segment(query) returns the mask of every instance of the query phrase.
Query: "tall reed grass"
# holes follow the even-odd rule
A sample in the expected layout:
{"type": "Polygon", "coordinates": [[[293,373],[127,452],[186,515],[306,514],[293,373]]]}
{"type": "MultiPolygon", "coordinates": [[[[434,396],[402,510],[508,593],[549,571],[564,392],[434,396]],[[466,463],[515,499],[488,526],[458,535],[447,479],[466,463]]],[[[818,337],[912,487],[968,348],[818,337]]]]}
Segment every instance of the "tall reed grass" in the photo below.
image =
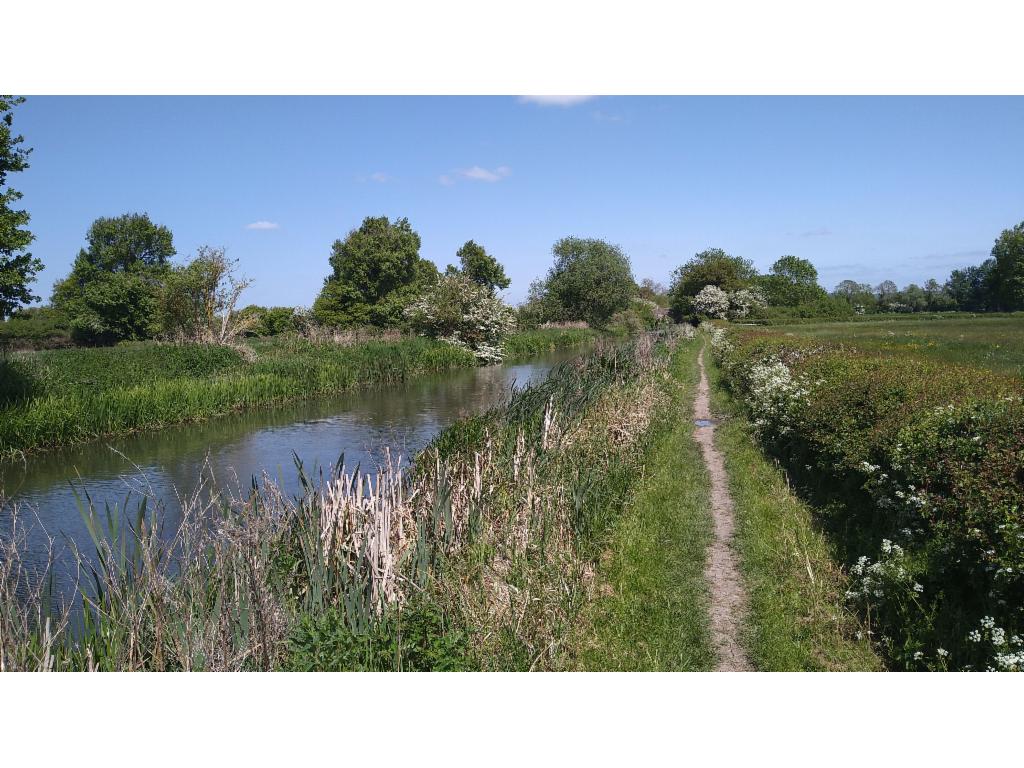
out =
{"type": "Polygon", "coordinates": [[[603,344],[590,355],[557,369],[545,382],[513,393],[505,405],[448,429],[407,468],[389,458],[374,474],[344,468],[312,474],[298,466],[304,492],[289,499],[266,477],[244,499],[200,488],[173,518],[143,503],[132,517],[82,499],[82,514],[93,537],[94,552],[71,551],[78,587],[76,599],[62,602],[51,593],[53,563],[36,567],[24,560],[26,510],[8,509],[12,530],[0,552],[0,668],[39,670],[173,670],[558,668],[560,643],[593,586],[593,566],[605,534],[639,472],[646,433],[660,406],[669,340],[645,336],[622,345],[603,344]],[[167,519],[180,519],[173,531],[164,528],[167,519]]]}

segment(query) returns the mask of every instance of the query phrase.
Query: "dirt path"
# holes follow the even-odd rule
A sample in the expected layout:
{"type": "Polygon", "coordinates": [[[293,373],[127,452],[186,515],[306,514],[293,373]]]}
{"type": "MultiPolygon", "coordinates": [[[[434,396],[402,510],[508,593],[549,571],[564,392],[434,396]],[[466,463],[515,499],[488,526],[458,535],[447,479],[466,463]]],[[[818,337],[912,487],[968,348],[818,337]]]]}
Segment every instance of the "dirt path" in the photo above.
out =
{"type": "MultiPolygon", "coordinates": [[[[704,426],[695,426],[694,436],[701,449],[711,481],[711,499],[714,524],[714,538],[709,548],[705,574],[711,590],[710,613],[713,645],[718,658],[716,671],[748,671],[752,668],[740,644],[739,639],[746,602],[746,596],[738,566],[738,559],[731,545],[734,528],[733,502],[728,489],[728,480],[722,455],[714,445],[714,422],[704,426]]],[[[696,420],[711,420],[708,383],[704,363],[704,349],[698,355],[700,378],[692,416],[696,420]]]]}

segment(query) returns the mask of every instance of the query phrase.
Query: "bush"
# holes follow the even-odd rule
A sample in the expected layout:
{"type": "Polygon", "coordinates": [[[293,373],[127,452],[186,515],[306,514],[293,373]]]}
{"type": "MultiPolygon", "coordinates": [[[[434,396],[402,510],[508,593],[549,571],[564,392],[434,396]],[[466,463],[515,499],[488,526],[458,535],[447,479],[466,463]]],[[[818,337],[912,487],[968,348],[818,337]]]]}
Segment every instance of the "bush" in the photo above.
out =
{"type": "Polygon", "coordinates": [[[0,349],[44,349],[65,347],[71,344],[69,321],[65,316],[49,307],[22,309],[6,321],[0,322],[0,349]]]}
{"type": "Polygon", "coordinates": [[[976,369],[908,357],[885,356],[848,347],[761,333],[729,334],[716,329],[712,342],[730,383],[750,408],[755,426],[765,443],[788,464],[794,476],[835,512],[829,522],[856,578],[848,597],[859,603],[880,633],[878,639],[896,665],[909,669],[1010,669],[1024,667],[1019,639],[1024,633],[1024,389],[1019,380],[976,369]]]}
{"type": "Polygon", "coordinates": [[[499,362],[502,358],[502,344],[515,327],[515,312],[493,294],[489,286],[482,285],[464,274],[445,274],[404,312],[414,330],[429,337],[439,339],[471,351],[483,362],[499,362]]]}

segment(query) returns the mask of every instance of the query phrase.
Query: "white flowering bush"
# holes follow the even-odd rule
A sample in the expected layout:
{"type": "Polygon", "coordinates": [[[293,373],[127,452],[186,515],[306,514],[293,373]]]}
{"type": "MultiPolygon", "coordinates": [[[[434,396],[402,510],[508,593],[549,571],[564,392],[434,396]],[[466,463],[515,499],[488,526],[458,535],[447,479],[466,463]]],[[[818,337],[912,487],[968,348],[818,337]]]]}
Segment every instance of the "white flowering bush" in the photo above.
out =
{"type": "Polygon", "coordinates": [[[449,274],[441,277],[435,285],[431,286],[404,312],[414,331],[472,351],[482,363],[495,363],[503,360],[503,342],[515,329],[515,311],[485,287],[461,274],[449,274]]]}
{"type": "Polygon", "coordinates": [[[757,288],[752,289],[748,288],[738,290],[729,294],[729,317],[732,319],[741,319],[747,317],[753,310],[762,309],[767,307],[767,300],[762,292],[757,288]]]}
{"type": "Polygon", "coordinates": [[[717,286],[711,285],[706,285],[697,293],[692,302],[693,311],[700,316],[719,319],[724,319],[728,314],[730,307],[729,294],[717,286]]]}

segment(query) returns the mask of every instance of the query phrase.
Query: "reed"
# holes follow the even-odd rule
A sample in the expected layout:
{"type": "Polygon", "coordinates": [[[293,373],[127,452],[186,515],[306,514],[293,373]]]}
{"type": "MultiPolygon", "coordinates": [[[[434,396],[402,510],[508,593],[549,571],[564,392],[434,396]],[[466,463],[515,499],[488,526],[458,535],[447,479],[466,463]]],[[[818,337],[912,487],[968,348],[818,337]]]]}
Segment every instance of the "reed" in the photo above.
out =
{"type": "MultiPolygon", "coordinates": [[[[557,369],[546,381],[512,394],[504,405],[443,432],[409,467],[390,457],[372,474],[358,468],[310,473],[299,464],[303,493],[290,499],[266,476],[243,497],[202,487],[181,503],[180,515],[171,516],[144,501],[131,514],[81,499],[81,511],[94,541],[92,551],[71,550],[78,585],[76,600],[58,602],[49,593],[53,563],[34,570],[23,558],[25,533],[5,537],[0,560],[0,664],[5,669],[98,670],[172,670],[560,668],[568,663],[560,654],[560,644],[594,587],[593,567],[608,529],[640,470],[644,443],[659,405],[670,340],[645,336],[620,345],[602,344],[591,354],[557,369]],[[181,520],[169,531],[163,520],[181,520]]],[[[12,509],[4,519],[22,521],[27,511],[12,509]]]]}

